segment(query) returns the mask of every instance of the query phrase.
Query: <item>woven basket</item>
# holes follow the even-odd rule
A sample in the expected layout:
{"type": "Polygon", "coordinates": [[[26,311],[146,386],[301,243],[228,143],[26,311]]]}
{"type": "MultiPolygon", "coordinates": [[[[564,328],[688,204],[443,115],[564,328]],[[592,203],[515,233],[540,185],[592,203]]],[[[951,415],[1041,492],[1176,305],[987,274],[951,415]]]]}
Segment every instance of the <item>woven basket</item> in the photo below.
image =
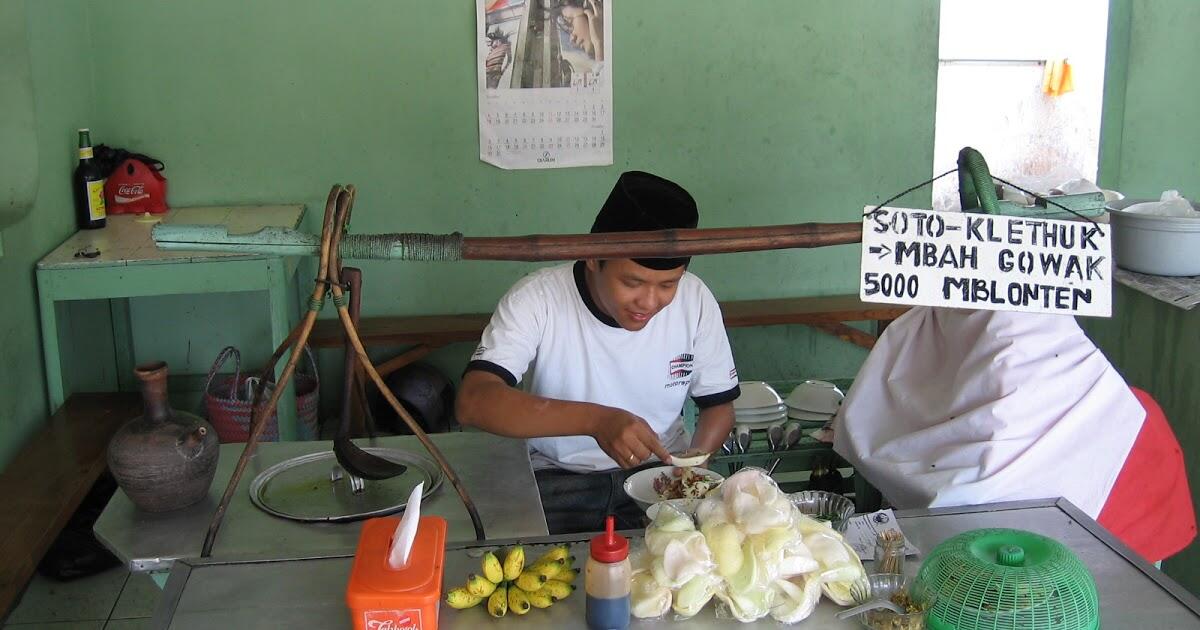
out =
{"type": "MultiPolygon", "coordinates": [[[[240,353],[236,347],[229,346],[222,350],[210,369],[203,398],[209,421],[216,430],[221,443],[248,441],[253,410],[251,404],[254,389],[260,378],[241,374],[240,353]],[[235,370],[232,376],[217,376],[220,369],[231,356],[235,362],[235,370]]],[[[315,440],[318,434],[319,378],[314,358],[310,349],[306,345],[304,349],[308,359],[309,373],[295,372],[293,379],[295,387],[300,440],[315,440]]],[[[264,441],[279,441],[278,416],[274,413],[268,420],[260,439],[264,441]]],[[[269,399],[273,386],[273,378],[264,391],[263,404],[269,399]]]]}

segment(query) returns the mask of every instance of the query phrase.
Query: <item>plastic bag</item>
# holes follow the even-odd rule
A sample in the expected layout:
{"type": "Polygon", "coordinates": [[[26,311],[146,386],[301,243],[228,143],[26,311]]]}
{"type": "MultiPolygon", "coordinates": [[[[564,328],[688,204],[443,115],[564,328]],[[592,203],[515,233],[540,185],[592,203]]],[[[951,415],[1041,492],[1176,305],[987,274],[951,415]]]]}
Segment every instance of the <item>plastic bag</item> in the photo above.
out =
{"type": "Polygon", "coordinates": [[[691,517],[670,504],[663,504],[660,508],[654,520],[646,529],[645,540],[646,548],[653,557],[660,557],[664,554],[668,544],[673,541],[687,540],[692,534],[697,534],[695,524],[691,517]]]}
{"type": "Polygon", "coordinates": [[[770,611],[771,616],[778,621],[785,624],[792,624],[802,621],[812,614],[819,602],[822,590],[821,580],[815,576],[811,576],[776,581],[777,590],[775,602],[770,611]]]}
{"type": "Polygon", "coordinates": [[[637,618],[661,617],[669,606],[680,620],[696,615],[713,597],[717,598],[717,617],[748,623],[770,615],[783,624],[797,623],[812,614],[823,592],[839,605],[850,604],[849,586],[865,575],[861,562],[837,530],[800,512],[763,469],[745,468],[730,476],[723,485],[697,504],[694,519],[671,505],[662,505],[646,532],[645,549],[635,551],[633,605],[637,618]]]}
{"type": "Polygon", "coordinates": [[[716,567],[716,574],[722,577],[727,578],[737,573],[741,568],[743,561],[743,553],[742,546],[746,536],[732,523],[724,522],[718,522],[713,525],[704,527],[701,531],[704,536],[716,567]]]}
{"type": "Polygon", "coordinates": [[[745,534],[757,534],[773,528],[790,526],[793,507],[791,503],[765,471],[757,468],[745,468],[728,478],[720,489],[729,517],[745,534]]]}
{"type": "Polygon", "coordinates": [[[830,530],[826,532],[818,531],[804,536],[804,540],[820,567],[818,574],[822,583],[822,592],[838,605],[845,606],[853,604],[853,598],[850,593],[852,585],[866,576],[862,563],[854,551],[837,532],[830,530]]]}
{"type": "Polygon", "coordinates": [[[720,601],[722,605],[717,608],[716,615],[718,619],[726,618],[733,618],[743,623],[749,623],[766,616],[769,612],[774,601],[776,590],[767,588],[762,588],[739,594],[731,592],[727,589],[718,589],[716,596],[720,601]]]}
{"type": "Polygon", "coordinates": [[[633,576],[631,586],[631,614],[637,618],[655,618],[662,617],[670,610],[672,603],[672,593],[670,589],[657,583],[649,572],[640,572],[633,576]]]}
{"type": "Polygon", "coordinates": [[[697,576],[711,573],[714,567],[708,547],[702,534],[693,530],[682,538],[674,539],[668,542],[661,556],[656,555],[651,566],[651,573],[657,583],[670,588],[678,588],[697,576]]]}
{"type": "Polygon", "coordinates": [[[1193,208],[1192,204],[1175,190],[1168,190],[1161,194],[1159,202],[1150,202],[1135,204],[1124,209],[1125,212],[1142,215],[1183,218],[1200,218],[1200,212],[1193,208]]]}
{"type": "Polygon", "coordinates": [[[721,578],[710,572],[696,576],[691,579],[675,592],[672,607],[676,614],[678,620],[690,618],[695,615],[714,597],[722,582],[721,578]]]}

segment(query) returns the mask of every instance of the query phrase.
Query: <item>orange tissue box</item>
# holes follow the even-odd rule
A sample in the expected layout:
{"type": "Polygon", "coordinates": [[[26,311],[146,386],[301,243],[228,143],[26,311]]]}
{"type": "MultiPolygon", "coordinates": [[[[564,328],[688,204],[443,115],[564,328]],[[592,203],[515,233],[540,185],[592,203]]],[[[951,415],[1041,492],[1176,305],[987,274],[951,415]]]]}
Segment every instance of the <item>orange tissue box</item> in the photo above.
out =
{"type": "Polygon", "coordinates": [[[393,517],[377,518],[364,521],[347,589],[346,597],[355,630],[437,630],[447,531],[447,522],[438,516],[421,516],[407,566],[396,571],[387,565],[388,550],[400,519],[393,517]]]}

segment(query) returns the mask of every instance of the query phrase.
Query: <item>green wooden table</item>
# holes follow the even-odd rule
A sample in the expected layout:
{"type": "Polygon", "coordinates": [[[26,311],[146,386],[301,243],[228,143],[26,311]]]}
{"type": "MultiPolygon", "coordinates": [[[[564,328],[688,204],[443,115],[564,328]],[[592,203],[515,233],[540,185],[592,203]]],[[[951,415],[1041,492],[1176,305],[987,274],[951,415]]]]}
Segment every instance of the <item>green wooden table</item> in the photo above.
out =
{"type": "MultiPolygon", "coordinates": [[[[63,301],[109,299],[119,389],[130,392],[138,389],[133,377],[134,349],[129,307],[130,298],[152,296],[253,291],[266,291],[269,315],[272,349],[285,339],[298,313],[294,288],[296,260],[267,255],[161,251],[154,244],[149,232],[157,221],[131,215],[110,216],[106,228],[77,232],[36,264],[36,273],[49,404],[52,412],[60,408],[69,392],[65,391],[59,341],[60,328],[65,329],[63,301]],[[89,258],[77,254],[89,247],[99,250],[99,255],[89,258]]],[[[267,226],[297,228],[305,210],[302,205],[178,208],[161,217],[163,223],[228,225],[230,233],[252,232],[267,226]]],[[[295,440],[304,437],[296,420],[294,388],[289,385],[279,403],[280,440],[295,440]]]]}

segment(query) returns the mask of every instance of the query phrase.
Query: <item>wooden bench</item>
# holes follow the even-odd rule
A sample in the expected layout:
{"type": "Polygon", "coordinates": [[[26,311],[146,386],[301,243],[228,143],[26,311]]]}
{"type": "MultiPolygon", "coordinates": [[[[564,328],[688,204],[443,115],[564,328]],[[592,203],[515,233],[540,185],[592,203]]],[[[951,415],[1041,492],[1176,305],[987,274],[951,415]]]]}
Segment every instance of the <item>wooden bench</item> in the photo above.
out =
{"type": "Polygon", "coordinates": [[[53,417],[33,435],[0,475],[0,494],[5,504],[0,513],[0,605],[0,618],[6,616],[23,591],[39,562],[107,466],[106,457],[108,442],[122,424],[142,412],[141,396],[135,392],[114,394],[73,394],[53,417]]]}
{"type": "MultiPolygon", "coordinates": [[[[909,309],[904,306],[864,303],[855,295],[830,296],[730,301],[720,302],[726,328],[794,324],[805,325],[868,349],[874,346],[878,333],[890,322],[909,309]],[[875,336],[845,324],[853,321],[874,321],[879,323],[875,336]]],[[[377,347],[413,345],[411,349],[377,367],[385,375],[428,354],[437,348],[451,343],[478,341],[491,316],[490,312],[477,314],[397,316],[363,318],[358,328],[364,345],[377,347]]],[[[318,320],[309,344],[319,348],[342,347],[343,341],[341,322],[336,319],[318,320]]]]}

